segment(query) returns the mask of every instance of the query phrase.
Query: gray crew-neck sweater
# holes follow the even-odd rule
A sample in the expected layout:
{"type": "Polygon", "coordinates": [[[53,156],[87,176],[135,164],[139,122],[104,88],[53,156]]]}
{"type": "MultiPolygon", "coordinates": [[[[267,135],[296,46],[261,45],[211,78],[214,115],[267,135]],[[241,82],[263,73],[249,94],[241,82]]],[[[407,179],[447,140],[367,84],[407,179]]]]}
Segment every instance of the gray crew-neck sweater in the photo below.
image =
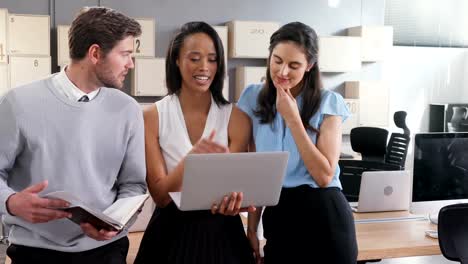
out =
{"type": "Polygon", "coordinates": [[[42,193],[64,190],[72,193],[94,208],[102,210],[111,205],[116,199],[146,193],[146,171],[144,151],[144,128],[141,108],[135,100],[118,90],[110,88],[102,88],[95,100],[85,103],[71,101],[60,93],[51,77],[13,89],[0,100],[0,212],[4,217],[4,222],[9,232],[10,243],[50,249],[67,252],[77,252],[96,248],[116,240],[126,235],[125,231],[112,240],[100,242],[85,236],[80,227],[67,219],[55,220],[47,223],[33,224],[9,214],[6,209],[6,199],[15,192],[20,191],[29,186],[48,179],[49,186],[42,193]]]}

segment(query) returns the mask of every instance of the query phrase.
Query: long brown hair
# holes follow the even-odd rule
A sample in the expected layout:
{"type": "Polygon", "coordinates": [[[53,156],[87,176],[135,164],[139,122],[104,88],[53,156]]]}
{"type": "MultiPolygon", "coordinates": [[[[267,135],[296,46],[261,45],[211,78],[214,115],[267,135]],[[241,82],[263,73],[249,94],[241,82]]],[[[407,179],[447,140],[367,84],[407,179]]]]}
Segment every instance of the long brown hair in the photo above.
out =
{"type": "MultiPolygon", "coordinates": [[[[321,90],[322,86],[318,62],[318,47],[317,34],[311,27],[299,22],[294,22],[284,25],[271,36],[270,40],[269,53],[270,51],[268,62],[270,62],[272,53],[274,49],[279,43],[291,42],[301,47],[305,54],[308,64],[314,64],[310,70],[305,72],[302,81],[302,90],[303,101],[300,114],[302,122],[305,128],[318,133],[317,129],[310,126],[309,121],[314,114],[318,111],[321,101],[321,90]]],[[[272,123],[277,112],[276,105],[276,90],[270,74],[270,63],[268,63],[266,75],[266,81],[262,89],[259,94],[257,104],[258,106],[254,114],[260,118],[260,123],[265,124],[272,123]]]]}

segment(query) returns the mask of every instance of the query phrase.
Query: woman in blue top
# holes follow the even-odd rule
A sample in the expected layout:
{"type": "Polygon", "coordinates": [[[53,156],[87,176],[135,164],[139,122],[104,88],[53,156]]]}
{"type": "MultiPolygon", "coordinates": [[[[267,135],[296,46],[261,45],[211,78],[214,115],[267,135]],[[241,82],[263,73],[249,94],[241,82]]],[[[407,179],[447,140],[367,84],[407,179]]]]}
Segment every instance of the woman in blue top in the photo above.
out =
{"type": "MultiPolygon", "coordinates": [[[[285,24],[271,36],[266,82],[262,84],[248,86],[239,99],[238,107],[252,118],[254,143],[252,147],[258,151],[286,151],[290,153],[286,176],[278,205],[266,208],[263,217],[264,235],[267,241],[264,250],[264,260],[266,264],[277,263],[356,263],[357,255],[357,246],[352,212],[341,190],[338,162],[341,144],[341,124],[350,115],[342,97],[338,94],[321,88],[320,74],[318,63],[318,51],[317,36],[314,30],[308,26],[299,22],[285,24]]],[[[258,257],[259,245],[256,233],[261,210],[249,214],[248,235],[258,257]]]]}

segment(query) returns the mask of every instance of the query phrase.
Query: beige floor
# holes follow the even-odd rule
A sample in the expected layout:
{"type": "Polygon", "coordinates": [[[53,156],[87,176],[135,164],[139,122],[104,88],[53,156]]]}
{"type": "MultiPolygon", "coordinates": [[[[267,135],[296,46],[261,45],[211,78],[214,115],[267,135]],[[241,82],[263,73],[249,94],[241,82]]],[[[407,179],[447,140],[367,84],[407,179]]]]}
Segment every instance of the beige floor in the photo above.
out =
{"type": "Polygon", "coordinates": [[[130,243],[129,250],[127,258],[127,263],[129,264],[133,264],[135,258],[138,251],[141,239],[143,235],[143,232],[136,232],[134,233],[130,233],[129,235],[129,239],[130,243]]]}
{"type": "Polygon", "coordinates": [[[1,264],[5,263],[6,253],[6,245],[0,244],[0,264],[1,264]]]}

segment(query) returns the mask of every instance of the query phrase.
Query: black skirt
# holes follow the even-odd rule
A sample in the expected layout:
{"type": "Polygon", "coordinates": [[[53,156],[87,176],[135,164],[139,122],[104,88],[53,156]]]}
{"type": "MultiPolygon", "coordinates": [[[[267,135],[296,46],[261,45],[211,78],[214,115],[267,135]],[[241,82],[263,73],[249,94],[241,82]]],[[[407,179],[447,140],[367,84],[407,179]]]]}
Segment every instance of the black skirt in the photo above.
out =
{"type": "Polygon", "coordinates": [[[218,264],[245,264],[254,263],[253,252],[249,242],[245,234],[242,222],[239,215],[235,216],[225,216],[217,214],[213,215],[210,211],[180,211],[172,201],[169,205],[164,208],[156,208],[145,232],[134,264],[145,264],[149,263],[164,264],[187,264],[191,263],[218,264]]]}
{"type": "Polygon", "coordinates": [[[282,188],[280,200],[277,206],[267,207],[263,215],[264,235],[267,241],[264,248],[265,258],[265,264],[300,263],[354,264],[356,263],[358,253],[353,216],[349,205],[340,189],[334,187],[328,188],[313,188],[307,185],[303,185],[295,188],[282,188]]]}

